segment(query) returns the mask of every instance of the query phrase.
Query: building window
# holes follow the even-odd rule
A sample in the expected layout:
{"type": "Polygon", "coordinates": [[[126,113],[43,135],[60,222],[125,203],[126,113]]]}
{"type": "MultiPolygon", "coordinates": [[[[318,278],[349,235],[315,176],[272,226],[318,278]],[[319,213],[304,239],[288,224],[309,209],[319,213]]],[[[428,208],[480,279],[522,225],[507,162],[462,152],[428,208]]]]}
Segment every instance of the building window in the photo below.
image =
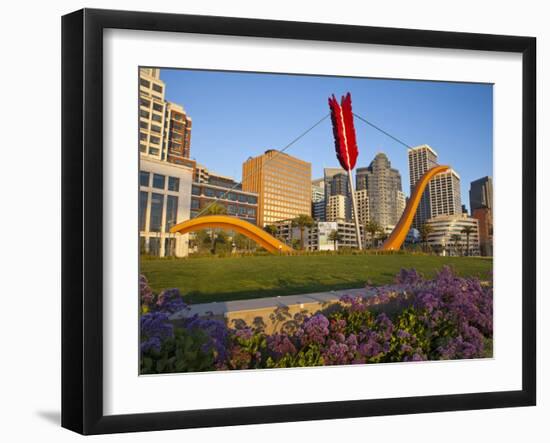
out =
{"type": "Polygon", "coordinates": [[[150,139],[150,143],[158,145],[159,143],[160,145],[160,138],[155,136],[151,136],[150,139]]]}
{"type": "Polygon", "coordinates": [[[140,125],[139,123],[140,128],[144,129],[148,129],[148,123],[144,121],[140,121],[140,125]]]}
{"type": "Polygon", "coordinates": [[[149,108],[150,106],[150,101],[142,97],[141,96],[139,101],[141,106],[143,106],[149,108]]]}
{"type": "Polygon", "coordinates": [[[150,88],[150,82],[142,78],[140,78],[140,85],[146,87],[146,88],[150,88]]]}
{"type": "Polygon", "coordinates": [[[160,238],[149,237],[149,254],[155,256],[160,256],[160,238]]]}
{"type": "Polygon", "coordinates": [[[152,155],[158,156],[159,154],[159,150],[160,149],[156,148],[151,147],[149,150],[149,153],[152,155]]]}
{"type": "Polygon", "coordinates": [[[213,189],[209,188],[205,188],[204,190],[204,194],[209,197],[215,197],[215,191],[213,189]]]}
{"type": "Polygon", "coordinates": [[[158,103],[153,103],[153,110],[157,111],[158,112],[163,112],[163,108],[164,109],[162,105],[158,103]]]}
{"type": "Polygon", "coordinates": [[[142,236],[140,236],[139,245],[140,250],[140,254],[142,255],[146,253],[146,238],[142,236]]]}
{"type": "Polygon", "coordinates": [[[139,149],[140,147],[140,152],[146,153],[144,152],[146,152],[146,145],[140,143],[139,149]]]}
{"type": "Polygon", "coordinates": [[[151,131],[157,133],[161,133],[161,129],[160,127],[155,125],[151,125],[151,131]]]}
{"type": "Polygon", "coordinates": [[[171,227],[177,223],[178,198],[179,197],[168,195],[166,205],[166,217],[165,232],[168,232],[171,227]]]}
{"type": "Polygon", "coordinates": [[[191,201],[191,208],[194,209],[199,209],[199,200],[195,198],[194,197],[191,201]]]}
{"type": "Polygon", "coordinates": [[[238,201],[241,202],[246,203],[247,201],[247,196],[242,194],[239,194],[238,197],[238,201]]]}
{"type": "Polygon", "coordinates": [[[163,200],[164,196],[162,194],[152,193],[151,201],[150,218],[150,222],[149,231],[154,232],[160,232],[162,223],[163,200]]]}
{"type": "Polygon", "coordinates": [[[153,187],[159,189],[164,189],[165,185],[165,176],[160,174],[153,174],[153,187]]]}
{"type": "Polygon", "coordinates": [[[140,109],[140,113],[139,111],[140,117],[142,117],[148,119],[149,119],[150,114],[148,113],[150,112],[140,109]]]}
{"type": "Polygon", "coordinates": [[[237,194],[236,194],[232,192],[230,192],[227,197],[228,199],[233,201],[237,201],[237,194]]]}
{"type": "Polygon", "coordinates": [[[234,205],[231,204],[227,206],[227,210],[228,214],[232,214],[233,215],[237,213],[237,207],[234,205]]]}
{"type": "Polygon", "coordinates": [[[248,203],[253,204],[257,204],[257,198],[253,196],[248,196],[248,203]]]}
{"type": "Polygon", "coordinates": [[[192,195],[201,195],[201,190],[199,186],[194,186],[193,184],[192,189],[192,195]]]}
{"type": "Polygon", "coordinates": [[[162,88],[163,90],[162,86],[159,85],[154,83],[152,89],[153,87],[153,90],[157,92],[162,93],[162,88]]]}
{"type": "Polygon", "coordinates": [[[146,213],[148,197],[148,193],[143,191],[140,191],[139,206],[139,228],[140,232],[145,230],[146,218],[146,213]]]}
{"type": "MultiPolygon", "coordinates": [[[[151,118],[153,118],[151,119],[158,122],[162,122],[162,116],[157,114],[153,113],[151,118]]],[[[147,119],[149,115],[147,112],[147,119]]]]}
{"type": "Polygon", "coordinates": [[[176,177],[169,177],[168,180],[168,190],[172,191],[179,192],[180,179],[176,177]]]}
{"type": "Polygon", "coordinates": [[[148,187],[149,185],[149,181],[150,173],[146,171],[140,171],[140,186],[143,186],[148,187]]]}

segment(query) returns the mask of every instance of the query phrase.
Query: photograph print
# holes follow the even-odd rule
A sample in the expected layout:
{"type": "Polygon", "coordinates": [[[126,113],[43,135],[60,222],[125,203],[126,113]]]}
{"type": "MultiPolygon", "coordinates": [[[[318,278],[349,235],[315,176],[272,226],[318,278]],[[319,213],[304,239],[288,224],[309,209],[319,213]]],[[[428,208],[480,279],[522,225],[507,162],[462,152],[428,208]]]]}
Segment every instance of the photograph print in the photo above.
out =
{"type": "Polygon", "coordinates": [[[266,369],[385,363],[428,364],[432,361],[493,358],[493,84],[476,83],[140,67],[138,118],[139,126],[139,230],[140,272],[139,281],[140,375],[255,369],[266,369]]]}

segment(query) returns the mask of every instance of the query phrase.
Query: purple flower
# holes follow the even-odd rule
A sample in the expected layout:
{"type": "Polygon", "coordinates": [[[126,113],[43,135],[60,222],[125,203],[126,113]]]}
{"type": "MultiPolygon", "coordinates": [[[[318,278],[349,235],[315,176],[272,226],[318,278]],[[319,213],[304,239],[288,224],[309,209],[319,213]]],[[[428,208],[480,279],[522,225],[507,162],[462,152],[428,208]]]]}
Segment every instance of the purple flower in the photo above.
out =
{"type": "Polygon", "coordinates": [[[151,350],[159,352],[163,341],[173,337],[173,325],[169,322],[167,314],[159,312],[151,312],[141,316],[140,321],[141,351],[143,352],[147,352],[151,350]]]}
{"type": "Polygon", "coordinates": [[[184,302],[179,290],[180,289],[175,288],[171,289],[167,289],[160,293],[158,297],[157,304],[157,308],[161,311],[169,313],[174,313],[188,308],[187,304],[184,302]]]}

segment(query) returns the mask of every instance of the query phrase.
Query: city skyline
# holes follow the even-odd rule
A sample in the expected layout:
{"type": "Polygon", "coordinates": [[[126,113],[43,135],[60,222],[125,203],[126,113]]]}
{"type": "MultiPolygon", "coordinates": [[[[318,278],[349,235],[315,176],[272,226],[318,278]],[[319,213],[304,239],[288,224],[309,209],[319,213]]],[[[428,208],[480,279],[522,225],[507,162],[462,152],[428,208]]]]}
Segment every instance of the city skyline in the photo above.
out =
{"type": "MultiPolygon", "coordinates": [[[[338,95],[348,91],[352,92],[355,112],[412,146],[428,144],[438,152],[440,164],[448,164],[460,173],[462,201],[469,208],[469,183],[485,175],[492,176],[492,85],[436,82],[327,77],[161,69],[161,79],[166,82],[166,99],[183,105],[187,113],[193,118],[193,129],[191,157],[220,174],[231,176],[240,182],[242,163],[248,158],[262,154],[266,149],[281,149],[328,113],[327,97],[333,92],[338,95]],[[471,161],[474,154],[477,161],[471,161]]],[[[355,123],[360,153],[358,167],[367,167],[379,152],[384,152],[407,184],[409,176],[406,147],[357,119],[355,123]]],[[[337,167],[329,118],[285,151],[291,155],[312,163],[312,180],[323,176],[323,167],[337,167]]],[[[409,195],[409,187],[403,186],[404,194],[409,195]]]]}

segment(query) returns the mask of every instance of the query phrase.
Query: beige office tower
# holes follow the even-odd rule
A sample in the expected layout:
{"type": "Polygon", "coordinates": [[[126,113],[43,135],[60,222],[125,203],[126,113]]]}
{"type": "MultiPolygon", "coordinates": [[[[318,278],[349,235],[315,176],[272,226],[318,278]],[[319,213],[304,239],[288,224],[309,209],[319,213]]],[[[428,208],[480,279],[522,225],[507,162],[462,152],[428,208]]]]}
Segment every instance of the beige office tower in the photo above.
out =
{"type": "Polygon", "coordinates": [[[349,205],[349,200],[346,196],[339,194],[329,196],[328,202],[326,206],[326,221],[331,222],[342,221],[346,221],[347,217],[345,216],[350,212],[349,205]]]}
{"type": "Polygon", "coordinates": [[[438,174],[433,177],[429,184],[430,207],[431,217],[436,217],[442,215],[458,215],[462,214],[462,210],[460,186],[460,176],[452,169],[438,174]]]}
{"type": "Polygon", "coordinates": [[[268,150],[263,154],[249,159],[243,163],[242,174],[242,191],[258,193],[258,202],[257,225],[262,226],[272,224],[278,221],[293,219],[302,214],[311,215],[311,163],[299,159],[276,150],[268,150]]]}
{"type": "MultiPolygon", "coordinates": [[[[362,226],[369,222],[370,218],[369,207],[369,200],[368,191],[365,189],[362,189],[355,191],[355,196],[357,207],[359,223],[362,226]]],[[[353,210],[352,211],[352,218],[354,217],[353,210]]]]}

